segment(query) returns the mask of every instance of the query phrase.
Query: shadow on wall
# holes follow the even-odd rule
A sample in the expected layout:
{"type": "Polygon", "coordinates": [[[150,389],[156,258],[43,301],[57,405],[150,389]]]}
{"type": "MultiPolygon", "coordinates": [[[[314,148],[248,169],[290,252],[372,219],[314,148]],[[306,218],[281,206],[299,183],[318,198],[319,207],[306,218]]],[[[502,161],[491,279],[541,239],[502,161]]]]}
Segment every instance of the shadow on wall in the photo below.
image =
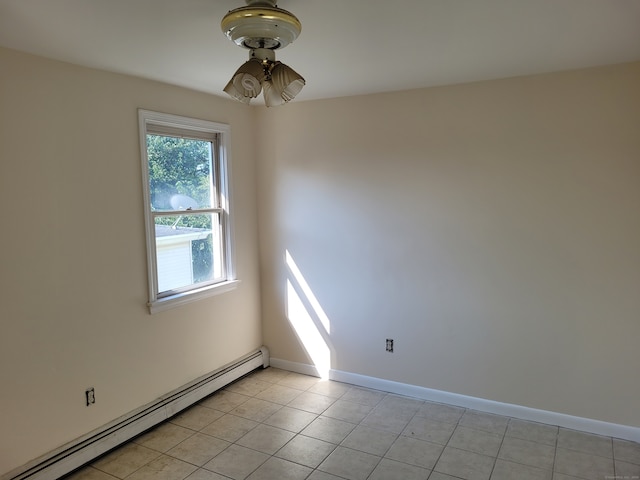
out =
{"type": "Polygon", "coordinates": [[[319,376],[323,379],[328,379],[331,366],[330,327],[330,321],[288,250],[285,250],[285,260],[287,279],[287,286],[285,294],[286,315],[288,320],[302,344],[316,369],[319,376]]]}

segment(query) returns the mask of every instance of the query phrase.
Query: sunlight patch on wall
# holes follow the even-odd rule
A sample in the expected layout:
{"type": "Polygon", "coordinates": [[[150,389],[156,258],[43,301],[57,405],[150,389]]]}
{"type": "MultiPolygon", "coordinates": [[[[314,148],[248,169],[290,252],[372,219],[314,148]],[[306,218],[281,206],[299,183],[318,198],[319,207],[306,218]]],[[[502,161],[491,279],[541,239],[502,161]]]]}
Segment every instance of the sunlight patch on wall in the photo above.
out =
{"type": "Polygon", "coordinates": [[[330,322],[328,317],[322,308],[292,257],[291,256],[288,250],[285,253],[286,264],[290,272],[302,291],[317,317],[323,326],[326,333],[330,335],[330,322]]]}
{"type": "Polygon", "coordinates": [[[286,255],[286,263],[292,278],[287,279],[286,299],[287,317],[311,359],[320,377],[324,379],[328,379],[331,366],[331,354],[330,349],[319,327],[322,326],[325,336],[330,333],[330,322],[295,263],[287,250],[286,255]],[[314,321],[311,312],[317,317],[318,322],[314,321]]]}

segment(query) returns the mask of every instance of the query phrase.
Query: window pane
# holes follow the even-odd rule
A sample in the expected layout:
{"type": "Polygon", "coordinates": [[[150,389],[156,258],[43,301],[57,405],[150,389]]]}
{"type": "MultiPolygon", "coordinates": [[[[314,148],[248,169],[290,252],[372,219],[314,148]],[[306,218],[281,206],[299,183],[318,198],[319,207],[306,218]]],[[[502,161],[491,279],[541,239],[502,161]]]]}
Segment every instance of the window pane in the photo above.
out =
{"type": "Polygon", "coordinates": [[[180,210],[213,207],[218,206],[212,204],[212,144],[207,141],[156,135],[147,135],[147,149],[149,165],[149,176],[152,211],[180,210]]]}
{"type": "Polygon", "coordinates": [[[213,283],[223,280],[222,247],[218,213],[212,214],[187,214],[179,216],[158,216],[155,219],[156,253],[159,293],[178,290],[201,283],[213,283]]]}

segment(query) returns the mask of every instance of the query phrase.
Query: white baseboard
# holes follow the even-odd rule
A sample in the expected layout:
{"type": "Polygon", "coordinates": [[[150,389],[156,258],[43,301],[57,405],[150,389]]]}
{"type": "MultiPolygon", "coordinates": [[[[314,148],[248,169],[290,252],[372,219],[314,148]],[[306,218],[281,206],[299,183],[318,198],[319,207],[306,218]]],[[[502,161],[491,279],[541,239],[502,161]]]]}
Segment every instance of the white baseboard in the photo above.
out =
{"type": "Polygon", "coordinates": [[[318,371],[314,365],[304,364],[276,358],[271,357],[270,361],[272,367],[281,369],[310,376],[321,377],[318,371]]]}
{"type": "MultiPolygon", "coordinates": [[[[505,403],[407,384],[333,369],[329,373],[329,379],[354,385],[435,402],[448,404],[485,412],[567,428],[595,434],[604,435],[636,442],[640,442],[640,428],[612,423],[517,405],[505,403]]],[[[314,366],[275,358],[269,359],[273,367],[308,375],[319,376],[314,366]]]]}
{"type": "Polygon", "coordinates": [[[55,480],[69,473],[154,426],[170,418],[174,415],[257,368],[269,366],[269,352],[265,346],[261,349],[245,356],[223,367],[197,379],[142,407],[46,455],[2,476],[2,480],[55,480]]]}

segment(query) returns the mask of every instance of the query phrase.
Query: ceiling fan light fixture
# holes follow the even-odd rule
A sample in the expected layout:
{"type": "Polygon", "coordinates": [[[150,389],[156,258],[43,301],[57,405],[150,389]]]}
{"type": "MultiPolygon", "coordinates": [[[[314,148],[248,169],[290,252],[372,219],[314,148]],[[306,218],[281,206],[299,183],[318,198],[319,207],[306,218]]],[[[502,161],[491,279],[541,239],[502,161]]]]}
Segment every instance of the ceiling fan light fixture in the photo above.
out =
{"type": "Polygon", "coordinates": [[[247,104],[264,90],[265,104],[269,106],[281,105],[295,98],[305,84],[305,80],[295,70],[275,60],[275,50],[283,48],[295,40],[301,32],[301,23],[293,14],[276,6],[276,0],[246,0],[247,6],[232,10],[221,20],[221,27],[226,36],[237,45],[250,50],[250,59],[239,68],[224,89],[227,94],[240,101],[247,104]]]}

